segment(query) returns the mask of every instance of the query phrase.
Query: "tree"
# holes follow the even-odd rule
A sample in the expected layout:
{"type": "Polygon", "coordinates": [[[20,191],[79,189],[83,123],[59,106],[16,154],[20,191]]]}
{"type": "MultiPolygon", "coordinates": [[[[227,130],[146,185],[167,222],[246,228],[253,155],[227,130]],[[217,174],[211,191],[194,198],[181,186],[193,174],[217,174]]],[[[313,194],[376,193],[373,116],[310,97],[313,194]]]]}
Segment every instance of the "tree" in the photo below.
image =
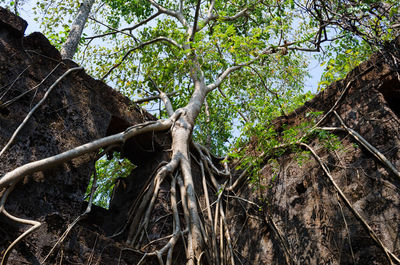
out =
{"type": "MultiPolygon", "coordinates": [[[[204,225],[205,220],[212,222],[217,215],[225,215],[220,199],[226,192],[235,188],[238,184],[219,183],[213,178],[213,174],[228,176],[229,172],[214,164],[210,153],[201,143],[220,154],[227,150],[226,141],[232,138],[232,120],[239,120],[243,128],[244,142],[255,133],[257,137],[274,138],[265,133],[265,125],[278,116],[285,115],[311,97],[310,93],[303,93],[304,80],[307,76],[306,52],[324,52],[320,58],[329,62],[326,74],[329,81],[339,77],[344,71],[333,76],[332,71],[336,71],[335,63],[350,51],[355,58],[363,58],[392,38],[397,31],[399,4],[395,1],[365,1],[358,3],[351,1],[328,1],[296,2],[292,0],[252,1],[170,1],[140,0],[127,2],[110,0],[98,5],[98,17],[91,17],[91,24],[96,35],[82,38],[86,41],[76,56],[95,75],[104,80],[110,80],[125,94],[132,97],[152,96],[160,99],[164,104],[157,121],[139,124],[121,133],[101,139],[50,158],[26,164],[3,176],[0,180],[0,188],[11,190],[14,184],[28,174],[61,163],[88,152],[92,152],[149,131],[171,130],[172,150],[170,161],[161,165],[138,206],[138,214],[127,227],[130,231],[126,242],[132,246],[140,246],[161,182],[169,180],[171,188],[171,206],[174,218],[174,227],[169,241],[164,247],[147,255],[157,256],[162,264],[164,258],[171,265],[173,249],[177,241],[185,234],[187,264],[197,264],[206,258],[210,264],[219,264],[221,258],[235,262],[232,252],[226,257],[219,257],[214,225],[204,225]],[[198,158],[200,167],[208,174],[213,187],[218,193],[217,205],[213,214],[207,202],[208,216],[203,218],[197,202],[191,164],[191,151],[198,158]],[[180,191],[184,218],[179,218],[176,186],[180,191]],[[92,41],[101,38],[107,40],[109,45],[97,44],[90,46],[92,41]],[[361,43],[369,48],[357,54],[354,49],[361,43]],[[101,27],[108,28],[102,32],[101,27]]],[[[226,240],[230,246],[229,231],[225,230],[226,240]]],[[[80,29],[77,34],[71,32],[69,36],[81,36],[80,29]]],[[[52,40],[57,41],[63,39],[53,35],[52,40]]],[[[56,12],[70,12],[70,8],[56,12]]]]}
{"type": "Polygon", "coordinates": [[[78,13],[71,27],[71,31],[70,31],[68,36],[60,51],[63,59],[72,59],[75,53],[77,48],[80,41],[83,30],[86,23],[92,6],[95,0],[85,0],[81,5],[78,11],[78,13]]]}

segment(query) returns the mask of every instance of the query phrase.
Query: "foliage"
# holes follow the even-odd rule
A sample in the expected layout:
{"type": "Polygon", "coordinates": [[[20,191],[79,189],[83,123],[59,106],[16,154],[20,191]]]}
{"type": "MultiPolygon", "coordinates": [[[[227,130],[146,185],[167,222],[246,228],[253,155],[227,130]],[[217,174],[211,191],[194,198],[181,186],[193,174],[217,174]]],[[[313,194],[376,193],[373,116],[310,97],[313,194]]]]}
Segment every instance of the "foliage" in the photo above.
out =
{"type": "Polygon", "coordinates": [[[249,180],[254,189],[265,189],[266,187],[260,181],[262,166],[266,165],[265,162],[268,158],[267,164],[271,167],[271,178],[270,183],[274,182],[280,169],[280,166],[277,159],[282,156],[285,152],[290,152],[294,155],[293,158],[301,167],[310,157],[310,151],[301,149],[299,143],[307,143],[316,136],[319,140],[320,144],[328,150],[337,150],[342,148],[342,144],[337,135],[322,129],[315,129],[314,126],[322,116],[323,112],[309,112],[304,115],[304,120],[297,125],[288,126],[284,123],[280,129],[283,131],[277,132],[271,125],[267,128],[263,127],[258,128],[254,127],[251,128],[252,142],[256,142],[256,145],[248,145],[247,142],[235,148],[231,156],[236,159],[240,159],[240,163],[236,169],[248,170],[249,180]]]}
{"type": "MultiPolygon", "coordinates": [[[[309,77],[308,68],[311,51],[325,68],[318,89],[323,90],[332,82],[341,78],[373,52],[392,39],[399,33],[399,13],[400,3],[396,0],[363,0],[359,1],[343,0],[314,1],[274,0],[260,1],[242,0],[199,2],[192,0],[183,1],[161,0],[156,3],[152,0],[136,0],[132,1],[106,0],[96,2],[93,7],[86,32],[82,37],[82,43],[75,57],[93,75],[106,81],[132,99],[157,95],[159,90],[168,93],[175,93],[171,99],[174,110],[186,106],[194,90],[192,67],[196,63],[200,70],[196,75],[203,76],[207,84],[214,83],[227,68],[240,66],[238,71],[232,71],[218,88],[209,93],[206,100],[209,107],[203,106],[194,128],[193,135],[194,140],[212,149],[214,153],[221,155],[229,151],[232,156],[242,159],[244,167],[254,165],[253,176],[257,175],[257,167],[261,162],[260,158],[247,155],[245,147],[252,138],[259,142],[259,152],[279,154],[275,147],[280,144],[288,145],[297,141],[312,124],[311,118],[298,126],[285,128],[279,135],[273,128],[272,121],[278,117],[286,115],[314,96],[309,92],[303,91],[305,80],[309,77]],[[198,12],[197,33],[190,39],[184,27],[195,23],[198,12]],[[182,10],[182,18],[171,16],[166,12],[158,16],[157,4],[164,10],[175,11],[182,10]],[[209,10],[211,3],[215,3],[213,9],[209,10]],[[163,41],[153,41],[162,37],[163,41]],[[152,17],[150,22],[143,22],[152,17]]],[[[59,48],[64,41],[80,2],[76,0],[55,0],[51,1],[38,1],[33,12],[50,41],[59,48]]],[[[160,118],[166,118],[166,113],[159,102],[143,102],[143,106],[160,118]]],[[[328,148],[338,148],[337,140],[332,134],[318,133],[328,148]]]]}
{"type": "Polygon", "coordinates": [[[322,62],[321,66],[325,66],[325,68],[320,81],[318,85],[318,90],[320,91],[324,89],[332,83],[345,77],[348,73],[362,62],[368,59],[375,49],[369,45],[364,41],[356,38],[347,34],[347,36],[334,42],[338,46],[333,46],[328,47],[326,55],[318,56],[322,62]],[[323,57],[329,58],[331,59],[324,60],[323,57]]]}
{"type": "MultiPolygon", "coordinates": [[[[104,208],[108,209],[109,205],[109,202],[112,197],[112,193],[115,185],[118,180],[122,178],[126,178],[136,166],[127,159],[121,157],[120,153],[114,152],[111,159],[107,159],[106,155],[96,161],[95,167],[97,174],[97,187],[93,195],[93,203],[104,208]]],[[[93,174],[87,188],[86,195],[87,200],[89,199],[93,183],[93,174]]]]}

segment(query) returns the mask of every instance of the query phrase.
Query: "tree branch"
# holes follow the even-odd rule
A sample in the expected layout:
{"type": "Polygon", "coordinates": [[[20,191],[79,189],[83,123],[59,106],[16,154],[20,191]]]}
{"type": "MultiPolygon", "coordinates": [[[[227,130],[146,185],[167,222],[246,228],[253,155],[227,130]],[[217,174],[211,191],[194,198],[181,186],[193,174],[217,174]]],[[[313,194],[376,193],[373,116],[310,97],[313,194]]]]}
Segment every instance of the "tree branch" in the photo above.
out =
{"type": "Polygon", "coordinates": [[[163,41],[171,44],[180,49],[182,49],[182,46],[177,43],[176,41],[166,37],[161,36],[154,39],[144,42],[141,43],[128,51],[123,57],[120,62],[116,64],[112,67],[110,69],[100,80],[103,81],[114,69],[118,68],[127,57],[134,51],[138,49],[140,49],[146,46],[157,42],[161,42],[163,41]]]}
{"type": "Polygon", "coordinates": [[[201,0],[198,0],[197,3],[196,7],[194,20],[192,30],[191,35],[189,39],[190,42],[191,40],[191,43],[194,39],[195,34],[197,29],[198,20],[200,8],[201,0]]]}
{"type": "MultiPolygon", "coordinates": [[[[110,25],[107,25],[99,21],[92,17],[88,17],[92,20],[108,28],[109,29],[114,31],[114,33],[119,33],[123,34],[132,38],[137,42],[138,42],[137,38],[131,34],[129,33],[123,32],[123,30],[119,30],[109,26],[110,25]]],[[[102,37],[102,35],[97,35],[99,36],[95,36],[91,39],[94,39],[96,37],[102,37]]],[[[90,37],[89,38],[85,38],[85,39],[89,39],[90,37]]],[[[105,36],[107,35],[102,34],[105,36]]],[[[110,34],[112,34],[111,32],[110,34]]]]}
{"type": "MultiPolygon", "coordinates": [[[[156,96],[152,96],[140,99],[134,101],[132,102],[138,104],[142,103],[155,100],[160,99],[161,99],[161,96],[159,95],[154,95],[156,96]]],[[[171,93],[167,93],[165,94],[169,97],[171,97],[177,94],[178,92],[179,91],[175,91],[171,93]]]]}
{"type": "Polygon", "coordinates": [[[280,46],[276,47],[270,47],[266,48],[262,51],[260,55],[258,55],[254,58],[244,63],[232,66],[227,68],[217,79],[214,83],[208,85],[207,88],[208,92],[212,91],[213,90],[219,86],[231,73],[240,69],[244,67],[249,66],[255,62],[263,58],[263,55],[267,55],[275,53],[279,51],[283,51],[285,48],[287,51],[287,47],[291,45],[295,44],[295,42],[290,42],[292,43],[286,43],[280,46]]]}
{"type": "Polygon", "coordinates": [[[160,90],[154,80],[150,77],[149,77],[155,89],[158,90],[160,99],[163,101],[164,105],[168,115],[169,116],[173,115],[174,112],[172,104],[167,94],[160,90]]]}
{"type": "MultiPolygon", "coordinates": [[[[246,123],[249,123],[249,121],[247,117],[238,109],[237,111],[239,114],[243,119],[246,123]]],[[[226,99],[228,99],[224,92],[222,91],[221,87],[218,87],[218,90],[222,96],[226,99]]]]}
{"type": "Polygon", "coordinates": [[[212,13],[215,3],[215,1],[212,1],[209,9],[207,17],[202,21],[202,27],[197,30],[199,31],[205,27],[210,21],[214,21],[215,20],[220,19],[224,21],[233,21],[237,20],[237,19],[248,15],[249,8],[245,8],[234,15],[232,16],[221,16],[212,13]]]}
{"type": "MultiPolygon", "coordinates": [[[[130,32],[131,34],[127,36],[130,36],[132,34],[131,31],[132,31],[141,26],[149,22],[157,17],[162,13],[158,11],[158,12],[154,14],[148,18],[134,25],[135,26],[128,27],[110,32],[105,33],[93,36],[84,38],[85,40],[89,40],[106,36],[118,33],[127,34],[122,31],[130,31],[130,32]]],[[[94,19],[94,18],[90,18],[93,20],[99,23],[101,23],[100,22],[94,19]]],[[[112,29],[112,28],[107,26],[107,27],[112,29]]],[[[103,23],[100,24],[104,25],[103,23]]]]}
{"type": "Polygon", "coordinates": [[[19,181],[25,176],[38,171],[41,171],[59,164],[63,163],[72,159],[107,146],[112,144],[123,143],[128,139],[140,134],[148,132],[166,130],[170,128],[176,120],[181,115],[181,111],[177,110],[172,117],[166,120],[151,121],[130,127],[123,132],[99,139],[64,152],[50,157],[23,165],[4,175],[0,180],[0,189],[7,186],[15,181],[19,181]]]}
{"type": "Polygon", "coordinates": [[[160,12],[171,16],[174,17],[180,21],[183,26],[187,29],[189,28],[189,25],[181,12],[179,12],[172,10],[166,8],[162,6],[153,0],[148,0],[148,2],[152,5],[160,12]]]}

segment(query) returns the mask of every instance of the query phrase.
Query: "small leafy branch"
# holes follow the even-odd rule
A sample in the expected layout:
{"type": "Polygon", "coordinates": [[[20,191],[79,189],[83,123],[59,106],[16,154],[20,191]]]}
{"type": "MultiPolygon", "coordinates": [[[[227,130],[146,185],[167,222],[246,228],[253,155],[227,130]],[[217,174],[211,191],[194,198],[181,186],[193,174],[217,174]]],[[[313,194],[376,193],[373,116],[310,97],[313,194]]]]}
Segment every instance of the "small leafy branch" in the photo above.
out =
{"type": "Polygon", "coordinates": [[[332,151],[340,149],[342,145],[340,139],[332,131],[328,131],[323,128],[316,128],[317,120],[321,117],[323,112],[309,112],[305,114],[305,118],[300,124],[292,126],[285,124],[280,127],[284,130],[279,132],[271,126],[265,130],[260,127],[252,128],[253,140],[257,145],[255,151],[253,145],[244,147],[232,157],[241,161],[237,167],[238,170],[243,169],[247,170],[249,177],[249,181],[253,188],[264,190],[266,187],[262,185],[261,173],[262,167],[266,164],[270,166],[272,179],[271,182],[275,181],[277,175],[280,170],[280,166],[278,160],[283,154],[289,152],[293,154],[296,161],[300,166],[310,158],[310,152],[302,148],[300,144],[309,142],[317,137],[319,141],[327,150],[332,151]]]}
{"type": "MultiPolygon", "coordinates": [[[[100,159],[96,161],[95,166],[97,174],[97,186],[95,191],[93,195],[94,198],[93,203],[101,207],[108,209],[110,200],[115,186],[118,182],[127,177],[131,174],[132,170],[137,167],[127,159],[123,158],[119,152],[114,152],[109,160],[104,154],[100,159]]],[[[87,188],[86,195],[88,201],[91,192],[94,178],[92,177],[87,188]]]]}

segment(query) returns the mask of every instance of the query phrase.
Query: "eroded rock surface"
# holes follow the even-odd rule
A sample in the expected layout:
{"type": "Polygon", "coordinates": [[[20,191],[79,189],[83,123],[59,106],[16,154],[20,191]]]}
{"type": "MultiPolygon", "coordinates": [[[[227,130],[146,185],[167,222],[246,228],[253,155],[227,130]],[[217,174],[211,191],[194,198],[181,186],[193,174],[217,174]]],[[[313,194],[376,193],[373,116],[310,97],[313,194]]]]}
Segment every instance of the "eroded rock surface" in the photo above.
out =
{"type": "MultiPolygon", "coordinates": [[[[269,165],[267,157],[262,168],[262,186],[266,188],[255,193],[249,187],[243,188],[238,195],[255,201],[264,206],[260,213],[242,201],[247,209],[251,208],[248,215],[244,212],[232,220],[236,225],[232,233],[239,237],[237,247],[243,264],[339,264],[390,264],[385,254],[364,228],[361,223],[338,196],[337,192],[316,160],[309,154],[306,159],[298,160],[298,153],[288,152],[277,158],[280,167],[269,165]],[[278,232],[273,228],[272,221],[276,226],[278,232]]],[[[348,126],[357,132],[381,152],[399,171],[400,167],[400,136],[399,132],[400,98],[400,37],[381,52],[376,54],[353,70],[345,79],[335,83],[290,115],[289,119],[277,119],[274,125],[278,132],[283,130],[281,125],[295,126],[308,120],[306,113],[318,111],[328,112],[348,85],[348,90],[336,108],[337,112],[348,126]]],[[[314,136],[309,143],[329,169],[335,181],[354,207],[371,227],[385,246],[399,258],[400,254],[400,180],[363,147],[345,132],[335,133],[342,143],[337,150],[326,148],[325,142],[314,136]]],[[[340,122],[333,114],[320,126],[341,127],[340,122]]],[[[238,205],[231,210],[236,213],[243,206],[238,205]]],[[[253,145],[257,146],[256,139],[253,145]]]]}
{"type": "MultiPolygon", "coordinates": [[[[57,85],[44,103],[33,115],[17,137],[12,145],[0,159],[0,176],[23,164],[51,156],[105,136],[124,131],[128,126],[155,119],[150,114],[134,105],[126,98],[100,81],[94,80],[82,70],[72,72],[57,85]]],[[[5,208],[15,216],[39,221],[43,224],[39,229],[18,245],[9,258],[9,264],[39,264],[47,254],[67,226],[71,222],[85,210],[87,204],[84,200],[84,195],[94,168],[95,153],[78,158],[57,167],[26,177],[22,183],[18,184],[8,199],[5,208]]],[[[59,53],[40,32],[23,37],[27,22],[0,7],[0,105],[31,89],[35,89],[8,106],[0,108],[0,146],[3,147],[34,105],[39,101],[50,86],[64,73],[69,69],[77,66],[74,62],[66,60],[62,61],[59,53]]],[[[166,154],[163,150],[170,146],[168,132],[145,135],[128,141],[121,152],[138,166],[118,190],[110,206],[110,211],[95,206],[90,216],[72,231],[65,244],[64,253],[65,264],[73,263],[84,264],[90,255],[96,256],[111,242],[110,250],[115,248],[115,241],[103,237],[119,230],[126,221],[131,201],[139,194],[142,187],[158,163],[164,159],[166,154]],[[95,243],[101,246],[92,252],[95,243]]],[[[29,227],[13,222],[0,213],[0,250],[1,256],[8,245],[29,227]]],[[[102,264],[118,264],[118,254],[104,250],[102,257],[102,264]]],[[[122,260],[120,264],[131,264],[135,261],[128,252],[122,260]]]]}

